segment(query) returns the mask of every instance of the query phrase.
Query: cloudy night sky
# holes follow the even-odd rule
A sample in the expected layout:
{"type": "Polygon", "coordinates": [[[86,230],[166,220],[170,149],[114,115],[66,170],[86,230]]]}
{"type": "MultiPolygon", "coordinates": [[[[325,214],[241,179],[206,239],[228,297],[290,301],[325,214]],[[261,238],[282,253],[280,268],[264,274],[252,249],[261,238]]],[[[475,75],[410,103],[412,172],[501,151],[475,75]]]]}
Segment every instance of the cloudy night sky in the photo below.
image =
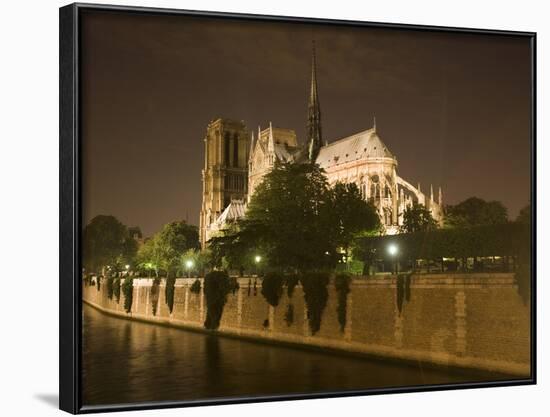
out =
{"type": "Polygon", "coordinates": [[[249,129],[266,128],[271,120],[274,126],[296,129],[300,142],[304,142],[312,40],[316,41],[317,71],[324,140],[332,141],[372,127],[373,115],[381,138],[398,160],[398,174],[415,186],[419,181],[424,192],[442,185],[444,204],[454,204],[472,196],[502,201],[513,219],[530,198],[530,46],[527,38],[404,30],[158,15],[127,14],[94,11],[85,13],[82,20],[82,139],[84,224],[98,214],[112,214],[129,226],[138,225],[149,236],[167,222],[185,219],[198,226],[202,187],[201,176],[204,160],[204,136],[208,121],[220,117],[244,120],[249,129]]]}

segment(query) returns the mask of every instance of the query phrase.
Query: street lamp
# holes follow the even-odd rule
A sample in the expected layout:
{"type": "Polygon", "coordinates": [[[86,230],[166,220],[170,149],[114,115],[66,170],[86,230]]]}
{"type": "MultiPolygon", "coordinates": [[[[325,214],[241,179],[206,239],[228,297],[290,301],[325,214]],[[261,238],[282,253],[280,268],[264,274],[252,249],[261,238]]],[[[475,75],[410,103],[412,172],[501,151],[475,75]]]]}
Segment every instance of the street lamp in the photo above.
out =
{"type": "Polygon", "coordinates": [[[397,257],[399,250],[398,246],[396,244],[392,243],[390,243],[387,249],[388,252],[390,256],[391,256],[394,258],[395,268],[395,272],[397,275],[398,271],[398,262],[397,257]]]}
{"type": "Polygon", "coordinates": [[[254,260],[256,264],[256,275],[259,275],[259,265],[262,259],[260,255],[256,255],[254,258],[254,260]]]}
{"type": "Polygon", "coordinates": [[[193,268],[194,264],[193,260],[189,260],[191,259],[185,261],[185,265],[188,273],[188,279],[190,276],[190,270],[193,268]]]}

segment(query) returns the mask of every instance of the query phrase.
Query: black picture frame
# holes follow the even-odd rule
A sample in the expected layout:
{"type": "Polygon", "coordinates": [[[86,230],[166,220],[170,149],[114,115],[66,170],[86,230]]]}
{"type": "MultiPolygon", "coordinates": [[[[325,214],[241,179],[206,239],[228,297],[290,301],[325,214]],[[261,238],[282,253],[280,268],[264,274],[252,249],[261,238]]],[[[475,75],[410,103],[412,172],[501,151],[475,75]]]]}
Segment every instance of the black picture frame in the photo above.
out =
{"type": "Polygon", "coordinates": [[[59,408],[73,414],[99,412],[212,405],[320,398],[442,390],[523,385],[536,384],[536,200],[536,32],[524,32],[401,24],[278,16],[272,16],[199,11],[76,3],[61,7],[59,11],[60,91],[60,115],[59,119],[60,139],[60,162],[59,239],[60,243],[59,272],[59,408]],[[128,13],[213,17],[272,22],[289,22],[360,27],[371,27],[421,31],[457,33],[469,33],[504,36],[524,37],[530,39],[532,80],[531,89],[531,208],[532,212],[531,255],[532,268],[531,281],[531,374],[530,378],[481,383],[463,383],[443,385],[432,385],[398,388],[373,389],[354,391],[256,397],[250,398],[246,397],[195,401],[182,401],[138,403],[98,406],[83,406],[81,398],[81,343],[82,309],[80,272],[81,268],[81,250],[80,243],[82,227],[81,173],[80,100],[80,20],[82,12],[88,10],[121,12],[128,13]]]}

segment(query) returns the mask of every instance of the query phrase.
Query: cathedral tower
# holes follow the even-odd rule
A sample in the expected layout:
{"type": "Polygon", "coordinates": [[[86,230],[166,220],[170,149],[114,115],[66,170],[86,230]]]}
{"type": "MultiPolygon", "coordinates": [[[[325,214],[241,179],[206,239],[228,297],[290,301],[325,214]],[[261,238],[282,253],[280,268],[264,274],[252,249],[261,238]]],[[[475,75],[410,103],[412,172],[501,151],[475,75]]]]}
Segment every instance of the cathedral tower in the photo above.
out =
{"type": "Polygon", "coordinates": [[[238,122],[226,119],[216,119],[209,123],[206,130],[204,168],[202,172],[203,191],[200,218],[200,239],[203,249],[206,244],[206,230],[233,200],[246,200],[247,190],[249,137],[246,127],[242,121],[238,122]]]}
{"type": "Polygon", "coordinates": [[[322,142],[321,121],[321,114],[317,88],[316,69],[316,65],[315,44],[313,41],[312,52],[311,82],[308,106],[307,137],[308,155],[310,161],[315,162],[320,149],[323,144],[322,142]]]}

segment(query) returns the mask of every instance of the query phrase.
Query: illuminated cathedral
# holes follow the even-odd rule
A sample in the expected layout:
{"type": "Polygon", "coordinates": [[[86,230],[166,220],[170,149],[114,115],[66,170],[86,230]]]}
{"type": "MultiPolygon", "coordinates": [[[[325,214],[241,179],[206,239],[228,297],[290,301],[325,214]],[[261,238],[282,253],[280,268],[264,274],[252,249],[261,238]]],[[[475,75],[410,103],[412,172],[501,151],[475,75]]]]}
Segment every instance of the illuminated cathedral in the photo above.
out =
{"type": "Polygon", "coordinates": [[[415,203],[425,206],[437,222],[441,223],[443,219],[443,200],[440,186],[436,199],[432,185],[427,196],[422,192],[419,183],[416,188],[397,174],[397,159],[377,135],[375,118],[370,128],[347,137],[329,141],[323,140],[319,99],[317,82],[315,49],[313,49],[311,71],[311,83],[308,104],[307,124],[305,145],[301,146],[293,129],[274,127],[271,122],[263,131],[259,126],[256,135],[248,130],[244,123],[225,119],[217,119],[210,122],[206,130],[204,168],[202,172],[203,194],[200,218],[200,239],[204,248],[209,239],[233,222],[246,215],[246,207],[256,188],[277,161],[302,163],[314,162],[324,169],[330,186],[339,182],[356,184],[365,200],[371,201],[377,209],[385,234],[396,234],[402,224],[405,209],[415,203]]]}

